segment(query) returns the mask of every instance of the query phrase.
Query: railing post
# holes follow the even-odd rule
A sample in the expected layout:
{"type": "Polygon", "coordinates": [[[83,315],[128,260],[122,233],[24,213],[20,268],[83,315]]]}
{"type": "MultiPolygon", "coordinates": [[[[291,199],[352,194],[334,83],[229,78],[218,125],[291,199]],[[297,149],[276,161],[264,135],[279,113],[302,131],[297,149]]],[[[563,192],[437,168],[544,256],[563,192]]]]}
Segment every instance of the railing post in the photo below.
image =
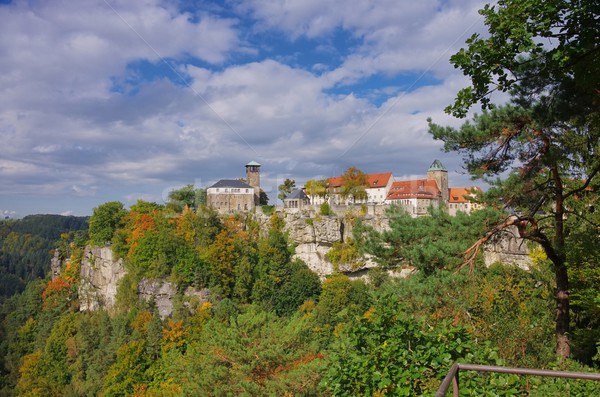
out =
{"type": "Polygon", "coordinates": [[[461,364],[455,363],[451,367],[434,397],[444,397],[449,389],[451,382],[453,387],[453,397],[459,397],[459,374],[460,370],[465,370],[483,372],[506,373],[520,375],[549,377],[600,381],[600,374],[595,373],[546,370],[522,368],[516,368],[497,366],[466,364],[461,364]]]}
{"type": "Polygon", "coordinates": [[[447,374],[434,397],[444,397],[451,383],[453,384],[454,396],[458,396],[458,380],[457,376],[459,368],[459,364],[454,363],[447,374]]]}
{"type": "Polygon", "coordinates": [[[458,364],[458,368],[454,377],[453,378],[453,397],[459,397],[459,381],[460,367],[458,364]]]}

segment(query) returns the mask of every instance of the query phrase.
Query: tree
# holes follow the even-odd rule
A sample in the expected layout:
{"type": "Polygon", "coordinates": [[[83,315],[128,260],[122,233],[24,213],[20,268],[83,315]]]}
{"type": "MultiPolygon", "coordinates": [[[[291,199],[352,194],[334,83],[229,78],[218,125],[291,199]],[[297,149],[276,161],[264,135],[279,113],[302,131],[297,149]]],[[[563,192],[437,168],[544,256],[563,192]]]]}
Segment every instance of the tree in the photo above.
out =
{"type": "Polygon", "coordinates": [[[404,264],[410,264],[428,275],[438,270],[455,270],[464,262],[463,253],[484,234],[489,224],[500,217],[500,214],[492,209],[483,209],[470,214],[460,212],[455,216],[450,216],[445,208],[432,208],[426,217],[414,218],[401,207],[392,205],[386,212],[389,222],[389,228],[384,231],[379,232],[370,227],[364,227],[359,223],[353,232],[363,250],[374,257],[378,264],[386,269],[396,268],[404,264]]]}
{"type": "MultiPolygon", "coordinates": [[[[333,396],[413,396],[432,395],[439,386],[442,377],[455,360],[463,359],[469,362],[482,360],[476,353],[476,349],[485,350],[474,343],[466,328],[452,326],[449,320],[424,324],[418,319],[410,317],[400,311],[400,302],[394,296],[384,296],[360,318],[344,329],[339,341],[332,346],[330,360],[323,384],[333,396]]],[[[477,390],[476,395],[485,395],[482,391],[477,390]]],[[[465,384],[465,379],[461,376],[461,384],[465,384]]]]}
{"type": "Polygon", "coordinates": [[[354,167],[349,167],[342,176],[342,180],[341,195],[344,199],[351,197],[354,203],[357,200],[366,200],[368,197],[366,190],[368,186],[368,182],[367,175],[360,170],[354,167]]]}
{"type": "Polygon", "coordinates": [[[295,188],[295,180],[292,180],[288,178],[280,185],[278,187],[279,195],[278,193],[278,198],[283,201],[295,188]]]}
{"type": "Polygon", "coordinates": [[[93,213],[89,221],[89,234],[91,243],[96,245],[103,246],[111,243],[115,232],[119,227],[123,226],[123,222],[124,218],[127,213],[122,203],[117,201],[110,201],[112,202],[107,202],[93,209],[93,213]]]}
{"type": "Polygon", "coordinates": [[[314,203],[315,197],[325,197],[327,189],[326,188],[326,182],[323,180],[313,180],[306,181],[305,187],[305,191],[307,195],[311,198],[311,203],[314,203]]]}
{"type": "Polygon", "coordinates": [[[459,91],[454,103],[446,108],[447,112],[459,117],[464,117],[471,106],[480,102],[485,109],[491,105],[490,95],[495,91],[505,92],[533,77],[522,73],[523,68],[533,70],[536,78],[546,84],[557,85],[572,81],[578,91],[597,100],[600,84],[600,76],[598,72],[600,57],[599,45],[600,29],[598,23],[599,5],[596,1],[574,0],[499,0],[496,5],[486,5],[479,13],[484,17],[489,33],[489,38],[483,38],[477,33],[472,35],[467,41],[468,47],[462,49],[451,57],[451,63],[471,79],[471,85],[459,91]]]}
{"type": "Polygon", "coordinates": [[[179,189],[175,189],[169,192],[168,196],[169,200],[166,206],[180,213],[186,206],[190,208],[196,208],[206,203],[206,189],[195,189],[193,184],[189,184],[179,189]]]}
{"type": "Polygon", "coordinates": [[[455,103],[445,111],[463,117],[471,105],[480,102],[484,108],[484,113],[458,129],[438,126],[430,122],[430,132],[445,143],[445,150],[463,153],[467,169],[477,178],[509,174],[504,180],[495,180],[487,195],[489,200],[502,203],[511,214],[497,224],[469,251],[476,254],[480,246],[510,226],[517,226],[520,237],[539,244],[553,265],[556,283],[556,322],[557,354],[562,358],[570,355],[570,322],[567,236],[574,224],[589,221],[587,212],[575,210],[581,202],[589,203],[595,195],[600,167],[600,114],[598,110],[600,74],[599,49],[600,26],[597,22],[599,9],[597,2],[554,0],[544,2],[533,0],[502,0],[495,6],[487,6],[481,11],[491,36],[483,40],[476,33],[467,42],[469,48],[460,50],[450,61],[471,78],[471,86],[459,91],[455,103]],[[512,100],[508,105],[496,107],[490,103],[490,94],[496,90],[510,91],[512,100]]]}
{"type": "Polygon", "coordinates": [[[264,206],[268,205],[269,199],[268,195],[261,189],[259,195],[259,205],[264,206]]]}
{"type": "Polygon", "coordinates": [[[162,210],[164,206],[161,205],[153,202],[149,202],[144,200],[139,199],[136,203],[130,206],[130,211],[132,212],[143,213],[148,214],[153,212],[156,211],[162,210]]]}

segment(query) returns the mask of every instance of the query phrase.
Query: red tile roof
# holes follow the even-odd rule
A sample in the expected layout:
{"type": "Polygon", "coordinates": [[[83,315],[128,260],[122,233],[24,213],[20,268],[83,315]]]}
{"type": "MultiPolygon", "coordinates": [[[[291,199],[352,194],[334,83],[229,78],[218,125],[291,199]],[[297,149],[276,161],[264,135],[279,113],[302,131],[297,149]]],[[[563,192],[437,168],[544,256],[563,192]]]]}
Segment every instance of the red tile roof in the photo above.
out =
{"type": "Polygon", "coordinates": [[[474,191],[481,191],[481,189],[477,187],[473,187],[467,188],[464,187],[460,188],[449,188],[449,203],[467,203],[471,201],[467,197],[474,195],[474,191]]]}
{"type": "Polygon", "coordinates": [[[435,181],[426,179],[417,179],[419,180],[400,181],[394,182],[387,196],[387,200],[407,199],[416,198],[427,198],[434,199],[439,198],[440,192],[435,181]]]}
{"type": "MultiPolygon", "coordinates": [[[[366,174],[368,183],[368,188],[381,188],[387,186],[389,181],[392,176],[392,172],[385,172],[387,173],[366,174]]],[[[341,187],[343,184],[343,179],[342,175],[337,177],[332,177],[327,180],[328,186],[333,187],[341,187]]]]}

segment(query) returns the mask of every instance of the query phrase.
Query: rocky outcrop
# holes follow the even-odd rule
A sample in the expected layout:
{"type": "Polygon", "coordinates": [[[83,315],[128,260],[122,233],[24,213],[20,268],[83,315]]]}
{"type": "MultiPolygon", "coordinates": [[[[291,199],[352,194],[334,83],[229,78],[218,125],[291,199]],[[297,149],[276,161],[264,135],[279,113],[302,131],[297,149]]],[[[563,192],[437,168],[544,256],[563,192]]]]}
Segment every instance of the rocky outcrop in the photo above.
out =
{"type": "Polygon", "coordinates": [[[80,270],[81,281],[79,290],[80,306],[80,311],[95,310],[102,308],[109,309],[115,306],[116,301],[117,285],[126,273],[122,259],[114,259],[111,247],[91,247],[87,246],[85,250],[80,270]]]}
{"type": "MultiPolygon", "coordinates": [[[[163,318],[169,317],[173,312],[174,302],[177,296],[178,291],[176,286],[168,280],[162,279],[143,279],[138,285],[138,292],[140,298],[148,302],[154,302],[160,317],[163,318]]],[[[183,303],[188,309],[192,309],[203,302],[207,302],[209,298],[209,289],[198,290],[192,287],[187,287],[183,294],[183,303]]]]}
{"type": "MultiPolygon", "coordinates": [[[[334,272],[334,266],[326,257],[333,244],[340,241],[345,241],[352,236],[352,229],[356,219],[359,215],[348,212],[343,215],[329,216],[319,216],[313,211],[301,211],[285,212],[278,213],[285,221],[285,228],[290,240],[295,246],[295,257],[304,261],[310,269],[322,278],[334,272]]],[[[115,304],[118,283],[126,274],[122,259],[114,259],[111,247],[86,247],[81,267],[81,282],[79,290],[80,302],[80,310],[112,309],[115,304]]],[[[496,262],[515,264],[524,269],[529,269],[530,261],[526,244],[513,233],[508,232],[502,237],[487,245],[484,249],[485,262],[488,266],[496,262]]],[[[140,299],[154,302],[161,317],[171,316],[173,309],[173,303],[178,294],[176,286],[166,279],[145,279],[138,284],[138,292],[140,299]]],[[[194,305],[208,301],[208,289],[198,290],[188,287],[183,293],[179,292],[183,304],[192,310],[194,305]]],[[[378,231],[385,231],[388,227],[388,219],[382,214],[367,214],[360,216],[362,222],[378,231]]],[[[369,269],[378,265],[367,257],[364,264],[359,268],[340,266],[339,270],[353,278],[365,278],[369,269]]],[[[257,210],[254,218],[260,225],[261,232],[267,234],[270,217],[257,210]]],[[[52,261],[53,278],[60,273],[61,262],[57,253],[52,261]]],[[[413,267],[389,273],[393,277],[404,277],[413,272],[413,267]]]]}
{"type": "Polygon", "coordinates": [[[59,277],[61,270],[62,265],[62,261],[60,258],[60,254],[58,249],[57,248],[54,252],[54,256],[51,260],[51,266],[50,264],[51,272],[51,279],[54,280],[59,277]]]}
{"type": "Polygon", "coordinates": [[[489,243],[484,248],[484,259],[486,266],[490,266],[495,263],[513,264],[525,270],[529,269],[532,263],[531,259],[529,256],[529,250],[525,240],[521,239],[515,226],[511,228],[507,229],[499,236],[489,243]]]}
{"type": "MultiPolygon", "coordinates": [[[[353,212],[352,208],[341,215],[324,216],[318,215],[311,209],[304,211],[295,210],[278,212],[278,216],[282,217],[285,223],[284,229],[288,234],[290,242],[295,246],[295,257],[304,261],[310,269],[321,277],[334,273],[334,266],[325,256],[335,242],[344,241],[352,236],[352,229],[355,221],[359,216],[364,224],[372,227],[376,230],[381,231],[387,229],[387,218],[380,215],[360,215],[361,207],[356,207],[353,212]]],[[[366,260],[365,265],[359,268],[343,267],[338,269],[353,278],[362,278],[367,269],[377,266],[373,261],[366,260]]],[[[263,231],[268,230],[269,216],[257,211],[256,219],[260,224],[263,231]]]]}
{"type": "MultiPolygon", "coordinates": [[[[118,283],[126,274],[122,259],[114,259],[111,247],[86,247],[80,270],[81,281],[79,291],[80,311],[92,311],[102,309],[110,310],[115,306],[118,283]]],[[[176,285],[165,279],[142,279],[138,285],[138,297],[148,302],[155,302],[159,315],[163,318],[170,316],[173,311],[173,303],[178,292],[176,285]]],[[[198,290],[188,286],[183,294],[183,304],[191,310],[198,304],[208,301],[209,295],[208,289],[198,290]]]]}

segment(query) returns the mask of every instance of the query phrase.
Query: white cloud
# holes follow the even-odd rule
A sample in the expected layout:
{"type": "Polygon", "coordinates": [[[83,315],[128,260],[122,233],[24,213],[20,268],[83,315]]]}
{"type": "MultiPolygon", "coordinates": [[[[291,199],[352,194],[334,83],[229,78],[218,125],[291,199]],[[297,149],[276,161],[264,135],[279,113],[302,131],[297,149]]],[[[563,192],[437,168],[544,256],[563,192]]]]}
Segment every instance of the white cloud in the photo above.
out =
{"type": "Polygon", "coordinates": [[[351,164],[372,172],[389,170],[418,175],[439,154],[440,145],[429,137],[425,117],[432,116],[437,123],[456,123],[441,112],[466,81],[447,64],[447,57],[463,43],[465,31],[478,26],[476,11],[481,1],[448,1],[398,2],[390,0],[353,3],[352,7],[339,0],[238,1],[237,17],[223,18],[203,8],[192,14],[179,12],[175,2],[88,1],[72,2],[57,0],[45,2],[21,2],[0,6],[0,134],[0,176],[3,182],[0,205],[9,209],[23,197],[39,197],[40,201],[66,202],[62,207],[81,214],[74,204],[90,209],[105,200],[159,199],[165,189],[190,183],[207,184],[218,179],[243,176],[243,165],[253,158],[263,164],[264,182],[275,186],[284,175],[298,181],[339,174],[351,164]],[[419,88],[420,82],[407,93],[405,85],[375,87],[365,91],[350,85],[378,74],[425,73],[435,75],[443,83],[419,88]],[[262,48],[257,33],[300,41],[307,37],[324,58],[311,64],[292,60],[306,55],[262,48]],[[353,47],[338,48],[333,36],[341,31],[353,37],[353,47]],[[143,65],[128,69],[134,62],[155,63],[154,76],[147,76],[143,65]],[[190,88],[173,79],[178,74],[190,80],[190,88]],[[370,101],[374,96],[384,94],[388,99],[382,104],[370,101]],[[170,59],[173,69],[160,64],[162,56],[170,59]],[[350,84],[348,92],[341,94],[337,87],[350,84]],[[328,54],[337,62],[326,63],[328,54]]]}

